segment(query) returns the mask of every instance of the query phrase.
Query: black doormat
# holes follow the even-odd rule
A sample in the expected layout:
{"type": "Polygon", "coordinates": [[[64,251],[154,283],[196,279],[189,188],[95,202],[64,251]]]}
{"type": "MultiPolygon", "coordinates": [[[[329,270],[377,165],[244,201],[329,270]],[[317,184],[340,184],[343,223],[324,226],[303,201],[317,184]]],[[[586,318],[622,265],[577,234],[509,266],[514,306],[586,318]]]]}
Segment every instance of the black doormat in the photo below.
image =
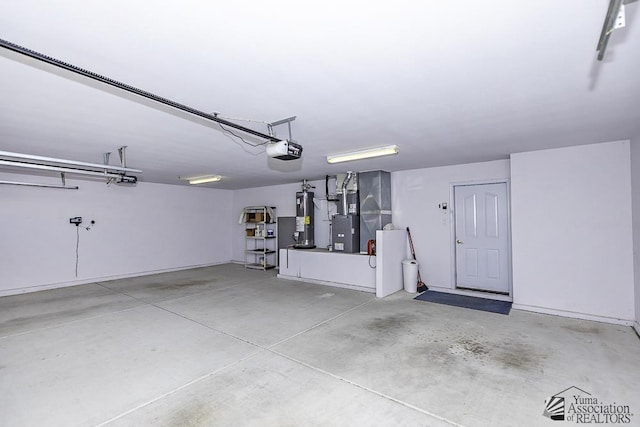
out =
{"type": "Polygon", "coordinates": [[[441,304],[448,305],[477,310],[490,312],[507,315],[509,314],[512,304],[511,302],[501,301],[475,297],[447,293],[443,292],[426,291],[413,299],[441,304]]]}

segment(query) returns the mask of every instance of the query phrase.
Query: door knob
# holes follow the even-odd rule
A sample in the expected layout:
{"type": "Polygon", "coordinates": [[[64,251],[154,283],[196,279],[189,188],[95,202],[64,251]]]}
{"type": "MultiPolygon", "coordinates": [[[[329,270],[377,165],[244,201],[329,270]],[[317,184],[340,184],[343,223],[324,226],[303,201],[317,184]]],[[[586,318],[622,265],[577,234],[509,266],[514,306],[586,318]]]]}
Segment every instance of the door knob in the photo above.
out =
{"type": "Polygon", "coordinates": [[[456,239],[456,243],[459,244],[463,244],[463,242],[462,241],[458,239],[457,241],[456,239]]]}

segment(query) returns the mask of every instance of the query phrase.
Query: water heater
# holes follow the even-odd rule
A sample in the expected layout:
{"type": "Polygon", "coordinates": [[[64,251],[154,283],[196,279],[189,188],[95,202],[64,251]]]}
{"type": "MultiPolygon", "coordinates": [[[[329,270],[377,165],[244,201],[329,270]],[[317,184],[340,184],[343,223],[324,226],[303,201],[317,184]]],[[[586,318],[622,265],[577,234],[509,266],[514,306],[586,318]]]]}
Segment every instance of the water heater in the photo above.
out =
{"type": "Polygon", "coordinates": [[[296,230],[295,234],[297,237],[294,247],[298,249],[312,249],[316,247],[314,241],[314,206],[313,201],[314,193],[307,191],[314,187],[307,183],[307,180],[304,180],[302,186],[302,191],[296,193],[296,230]]]}

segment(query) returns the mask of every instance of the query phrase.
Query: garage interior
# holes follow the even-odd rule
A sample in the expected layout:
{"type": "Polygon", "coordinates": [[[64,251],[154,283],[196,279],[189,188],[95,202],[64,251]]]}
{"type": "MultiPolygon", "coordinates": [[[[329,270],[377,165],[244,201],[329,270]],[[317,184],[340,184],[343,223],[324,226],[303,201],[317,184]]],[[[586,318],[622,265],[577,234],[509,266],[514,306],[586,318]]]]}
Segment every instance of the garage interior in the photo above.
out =
{"type": "Polygon", "coordinates": [[[3,425],[552,425],[556,422],[635,424],[640,401],[640,111],[638,2],[628,0],[513,3],[502,1],[439,4],[348,2],[313,5],[290,2],[207,4],[191,1],[170,5],[30,1],[9,1],[0,17],[0,213],[0,410],[3,425]],[[414,299],[428,294],[509,304],[507,315],[414,299]],[[415,258],[420,281],[405,277],[407,262],[415,258]]]}

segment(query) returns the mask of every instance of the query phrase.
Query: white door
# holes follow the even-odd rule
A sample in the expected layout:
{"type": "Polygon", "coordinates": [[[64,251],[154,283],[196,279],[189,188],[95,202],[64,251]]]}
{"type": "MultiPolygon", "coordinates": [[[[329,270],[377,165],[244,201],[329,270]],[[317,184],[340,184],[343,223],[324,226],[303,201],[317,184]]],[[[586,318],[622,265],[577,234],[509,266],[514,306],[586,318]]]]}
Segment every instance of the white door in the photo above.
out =
{"type": "Polygon", "coordinates": [[[474,289],[509,294],[509,280],[510,261],[507,189],[506,183],[467,185],[454,186],[454,196],[456,271],[456,287],[474,289]]]}

